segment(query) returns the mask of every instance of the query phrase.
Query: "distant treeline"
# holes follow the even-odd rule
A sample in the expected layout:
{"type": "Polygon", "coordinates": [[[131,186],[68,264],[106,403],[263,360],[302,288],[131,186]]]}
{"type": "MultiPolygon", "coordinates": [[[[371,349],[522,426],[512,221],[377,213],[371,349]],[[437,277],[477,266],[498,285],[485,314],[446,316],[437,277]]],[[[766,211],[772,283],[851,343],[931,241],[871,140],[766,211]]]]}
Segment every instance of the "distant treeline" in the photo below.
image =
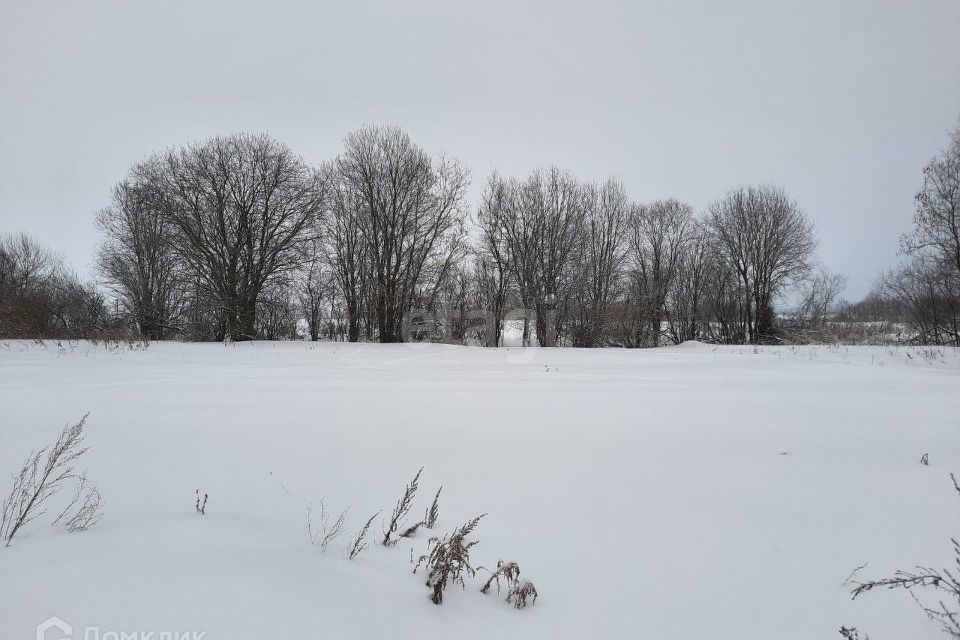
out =
{"type": "Polygon", "coordinates": [[[430,156],[398,128],[372,126],[347,134],[342,154],[316,168],[269,136],[237,134],[160,152],[133,166],[112,191],[111,203],[95,216],[103,238],[96,257],[98,285],[82,283],[40,244],[25,235],[0,238],[0,337],[87,337],[127,335],[151,339],[232,340],[295,338],[302,324],[310,338],[396,342],[410,335],[406,323],[416,309],[418,337],[498,346],[509,309],[524,308],[523,339],[546,345],[641,347],[693,339],[721,343],[864,339],[837,328],[870,321],[883,336],[898,324],[904,340],[960,346],[960,131],[952,133],[949,147],[926,166],[916,201],[913,232],[902,239],[902,266],[882,276],[866,300],[853,304],[839,300],[846,279],[815,263],[817,244],[813,223],[783,189],[768,184],[731,189],[699,213],[679,199],[634,203],[617,180],[591,184],[552,166],[524,177],[488,176],[479,203],[468,204],[469,171],[455,159],[430,156]],[[489,321],[473,321],[479,310],[489,321]]]}

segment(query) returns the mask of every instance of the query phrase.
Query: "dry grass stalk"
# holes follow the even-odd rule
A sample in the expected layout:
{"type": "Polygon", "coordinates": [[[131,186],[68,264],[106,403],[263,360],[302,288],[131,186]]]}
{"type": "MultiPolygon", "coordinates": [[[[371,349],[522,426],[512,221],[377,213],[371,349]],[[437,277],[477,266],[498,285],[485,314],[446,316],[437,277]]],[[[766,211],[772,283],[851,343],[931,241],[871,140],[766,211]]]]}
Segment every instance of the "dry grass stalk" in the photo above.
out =
{"type": "Polygon", "coordinates": [[[348,558],[353,559],[358,558],[367,547],[366,538],[369,529],[374,519],[379,515],[380,511],[379,511],[370,517],[366,523],[358,532],[348,553],[348,558]]]}
{"type": "Polygon", "coordinates": [[[321,552],[325,552],[329,544],[343,533],[350,506],[343,510],[331,525],[325,498],[321,498],[319,502],[319,528],[314,530],[312,517],[313,503],[308,505],[306,515],[308,534],[309,539],[312,545],[320,547],[321,552]]]}
{"type": "Polygon", "coordinates": [[[438,501],[443,488],[441,484],[429,508],[425,512],[424,518],[422,524],[428,529],[433,529],[439,516],[438,501]]]}
{"type": "Polygon", "coordinates": [[[8,547],[16,535],[25,525],[45,513],[44,504],[49,498],[62,490],[64,483],[75,476],[75,461],[89,449],[83,445],[85,438],[84,428],[88,413],[79,422],[64,428],[54,445],[31,453],[14,478],[14,484],[8,497],[3,503],[0,519],[0,537],[8,547]]]}
{"type": "Polygon", "coordinates": [[[423,470],[422,466],[415,476],[406,486],[403,494],[397,503],[392,513],[389,526],[385,528],[382,543],[385,546],[392,546],[400,539],[391,537],[399,530],[401,521],[406,517],[410,510],[417,490],[420,476],[423,470]]]}

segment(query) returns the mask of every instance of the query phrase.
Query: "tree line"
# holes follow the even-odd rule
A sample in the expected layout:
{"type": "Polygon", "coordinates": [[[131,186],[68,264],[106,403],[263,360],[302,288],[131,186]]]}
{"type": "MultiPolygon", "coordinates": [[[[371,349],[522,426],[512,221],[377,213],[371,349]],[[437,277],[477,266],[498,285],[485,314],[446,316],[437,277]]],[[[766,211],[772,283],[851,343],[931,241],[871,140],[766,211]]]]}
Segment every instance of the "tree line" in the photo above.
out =
{"type": "MultiPolygon", "coordinates": [[[[694,339],[720,343],[754,343],[804,339],[834,316],[845,279],[816,264],[815,226],[786,191],[773,185],[743,186],[725,193],[700,212],[679,199],[633,202],[617,179],[594,183],[552,166],[523,177],[488,175],[478,204],[467,203],[470,173],[457,159],[429,155],[398,127],[369,126],[347,134],[339,157],[313,167],[282,143],[266,135],[235,134],[162,151],[134,165],[112,191],[110,204],[95,215],[102,238],[96,257],[98,279],[109,295],[69,274],[49,252],[24,235],[0,241],[0,333],[10,337],[127,332],[150,339],[234,340],[294,338],[303,323],[310,338],[395,342],[416,338],[499,345],[509,321],[522,328],[524,344],[641,347],[694,339]]],[[[905,265],[883,276],[871,298],[884,300],[884,319],[907,322],[924,342],[957,343],[960,260],[957,207],[960,199],[960,135],[954,133],[950,147],[925,168],[912,234],[904,238],[905,265]]],[[[848,319],[861,319],[859,306],[844,304],[848,319]]]]}
{"type": "Polygon", "coordinates": [[[84,282],[64,264],[54,253],[26,234],[9,234],[0,237],[0,338],[29,338],[82,336],[107,329],[111,324],[108,302],[94,284],[84,282]]]}

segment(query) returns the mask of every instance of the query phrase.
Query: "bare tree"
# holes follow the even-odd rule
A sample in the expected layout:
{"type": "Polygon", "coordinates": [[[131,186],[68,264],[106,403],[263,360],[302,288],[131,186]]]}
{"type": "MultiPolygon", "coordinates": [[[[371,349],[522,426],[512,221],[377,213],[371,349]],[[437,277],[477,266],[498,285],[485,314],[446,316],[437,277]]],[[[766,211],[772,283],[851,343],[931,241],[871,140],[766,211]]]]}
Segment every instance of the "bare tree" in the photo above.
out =
{"type": "Polygon", "coordinates": [[[746,314],[747,340],[752,343],[771,338],[773,334],[774,316],[773,305],[776,297],[786,286],[803,278],[811,267],[811,260],[816,244],[813,225],[781,188],[769,186],[742,188],[732,191],[710,206],[707,222],[719,255],[731,268],[739,280],[747,297],[746,314]]]}
{"type": "Polygon", "coordinates": [[[225,334],[236,341],[254,338],[258,297],[268,281],[299,267],[302,259],[302,245],[314,237],[317,219],[322,214],[327,185],[321,173],[310,168],[286,146],[265,135],[236,134],[169,151],[163,158],[164,180],[161,205],[164,213],[175,229],[175,245],[180,256],[197,276],[202,287],[217,300],[223,314],[225,334]]]}
{"type": "Polygon", "coordinates": [[[49,330],[50,294],[60,267],[59,260],[47,249],[26,234],[0,237],[0,299],[4,300],[0,307],[0,334],[4,337],[35,337],[45,335],[49,330]]]}
{"type": "Polygon", "coordinates": [[[943,262],[928,254],[919,253],[907,260],[898,268],[883,275],[878,283],[878,293],[885,298],[894,301],[898,312],[913,330],[912,341],[922,344],[940,344],[960,346],[960,278],[954,278],[943,262]]]}
{"type": "Polygon", "coordinates": [[[690,206],[677,200],[659,200],[647,205],[636,206],[633,211],[630,253],[634,268],[632,290],[637,317],[635,331],[635,345],[657,346],[663,329],[663,322],[667,314],[666,306],[668,293],[683,257],[693,224],[693,212],[690,206]]]}
{"type": "Polygon", "coordinates": [[[960,277],[960,125],[951,132],[951,142],[945,151],[928,163],[923,172],[923,186],[915,197],[914,230],[902,238],[901,244],[904,252],[910,254],[928,252],[955,274],[960,277]]]}
{"type": "Polygon", "coordinates": [[[185,305],[184,275],[182,265],[172,246],[173,226],[160,207],[161,168],[157,159],[133,166],[127,179],[114,187],[110,206],[98,212],[96,219],[98,228],[104,237],[97,256],[97,268],[103,280],[130,317],[143,337],[158,340],[181,330],[181,318],[185,305]]]}
{"type": "Polygon", "coordinates": [[[306,261],[302,269],[297,275],[295,286],[299,310],[306,322],[309,335],[311,341],[317,341],[322,331],[323,313],[324,309],[329,306],[332,299],[333,283],[333,277],[324,261],[319,239],[309,243],[306,261]]]}
{"type": "Polygon", "coordinates": [[[28,235],[22,233],[17,235],[5,236],[0,241],[0,286],[6,295],[23,295],[31,291],[40,289],[55,276],[60,262],[51,252],[28,235]]]}
{"type": "Polygon", "coordinates": [[[106,300],[93,284],[83,282],[75,273],[61,267],[49,291],[49,330],[48,335],[55,336],[95,338],[109,328],[110,322],[107,316],[106,300]]]}
{"type": "Polygon", "coordinates": [[[605,337],[608,333],[608,316],[610,308],[620,291],[627,252],[627,232],[630,222],[630,205],[622,184],[610,178],[600,188],[590,187],[586,188],[586,219],[584,227],[583,258],[582,264],[584,279],[580,306],[582,334],[575,344],[591,347],[602,346],[605,337]]]}
{"type": "MultiPolygon", "coordinates": [[[[541,346],[553,346],[565,320],[572,307],[571,303],[577,281],[577,269],[576,258],[580,255],[587,205],[584,187],[570,174],[553,167],[546,170],[537,170],[516,187],[516,201],[509,208],[505,208],[501,224],[510,253],[512,266],[522,306],[535,311],[537,339],[541,346]]],[[[530,340],[529,324],[525,319],[524,330],[524,344],[530,340]]]]}
{"type": "Polygon", "coordinates": [[[669,290],[669,302],[667,306],[668,336],[676,344],[693,339],[708,339],[712,337],[711,306],[715,301],[709,285],[711,275],[716,266],[716,258],[712,251],[707,235],[701,223],[696,219],[691,227],[685,248],[676,267],[669,290]]]}
{"type": "Polygon", "coordinates": [[[903,315],[914,331],[914,340],[925,343],[960,345],[960,126],[951,133],[951,143],[944,152],[929,162],[923,172],[923,186],[916,196],[913,231],[901,239],[901,251],[907,258],[900,268],[885,275],[881,282],[881,288],[886,296],[896,301],[903,315]]]}
{"type": "Polygon", "coordinates": [[[359,341],[361,324],[364,314],[365,295],[369,278],[369,254],[361,225],[365,212],[362,208],[361,201],[356,192],[345,184],[335,172],[331,180],[329,257],[344,305],[347,318],[347,337],[350,342],[359,341]]]}
{"type": "Polygon", "coordinates": [[[801,284],[799,302],[793,314],[793,322],[796,329],[801,331],[823,325],[832,307],[845,287],[847,280],[843,274],[833,273],[822,265],[814,273],[801,284]]]}
{"type": "Polygon", "coordinates": [[[443,157],[432,159],[399,128],[370,126],[348,134],[345,141],[346,150],[336,161],[335,170],[352,206],[359,214],[359,227],[364,239],[371,271],[370,289],[379,340],[386,343],[401,341],[401,326],[405,315],[412,307],[416,296],[430,301],[462,248],[465,191],[469,183],[468,171],[457,162],[443,157]]]}
{"type": "Polygon", "coordinates": [[[296,284],[291,276],[286,275],[270,279],[258,295],[255,328],[255,335],[267,340],[297,339],[298,314],[299,309],[298,298],[301,291],[296,289],[296,284]]]}
{"type": "Polygon", "coordinates": [[[475,274],[477,281],[480,308],[485,309],[490,313],[490,324],[486,344],[491,347],[499,347],[512,283],[511,275],[512,267],[510,247],[504,222],[512,213],[509,209],[516,204],[516,182],[506,181],[494,172],[488,179],[476,216],[480,234],[480,243],[475,263],[475,274]]]}

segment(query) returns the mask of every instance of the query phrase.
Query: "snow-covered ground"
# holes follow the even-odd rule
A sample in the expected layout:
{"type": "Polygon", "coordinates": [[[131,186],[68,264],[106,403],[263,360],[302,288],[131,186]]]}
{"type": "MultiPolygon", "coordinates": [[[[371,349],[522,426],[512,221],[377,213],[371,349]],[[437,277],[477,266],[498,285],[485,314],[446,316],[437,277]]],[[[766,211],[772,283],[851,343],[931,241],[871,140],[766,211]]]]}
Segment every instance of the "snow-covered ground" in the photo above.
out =
{"type": "Polygon", "coordinates": [[[654,350],[490,349],[438,346],[310,343],[154,344],[145,350],[108,350],[89,343],[0,343],[0,475],[5,496],[11,475],[29,451],[52,441],[64,425],[89,411],[87,469],[105,497],[105,517],[92,531],[70,535],[38,519],[0,555],[0,639],[34,638],[36,624],[53,615],[72,624],[75,639],[87,628],[119,633],[204,632],[206,640],[325,638],[651,638],[704,639],[837,638],[840,624],[860,626],[875,640],[939,638],[939,631],[903,592],[874,592],[851,603],[844,581],[855,567],[868,562],[860,577],[879,577],[914,564],[947,566],[960,512],[947,472],[960,472],[960,352],[872,348],[740,348],[691,344],[654,350]],[[418,467],[425,466],[413,514],[420,515],[441,483],[440,534],[482,512],[473,561],[491,567],[499,559],[516,560],[541,593],[535,607],[515,611],[496,596],[480,594],[481,575],[436,607],[410,560],[424,551],[429,531],[389,549],[375,544],[357,561],[343,557],[350,536],[376,510],[388,512],[418,467]],[[347,534],[323,554],[306,540],[305,508],[323,495],[332,508],[352,506],[347,534]],[[206,516],[193,512],[197,488],[210,495],[206,516]],[[929,451],[930,467],[918,462],[929,451]]]}

